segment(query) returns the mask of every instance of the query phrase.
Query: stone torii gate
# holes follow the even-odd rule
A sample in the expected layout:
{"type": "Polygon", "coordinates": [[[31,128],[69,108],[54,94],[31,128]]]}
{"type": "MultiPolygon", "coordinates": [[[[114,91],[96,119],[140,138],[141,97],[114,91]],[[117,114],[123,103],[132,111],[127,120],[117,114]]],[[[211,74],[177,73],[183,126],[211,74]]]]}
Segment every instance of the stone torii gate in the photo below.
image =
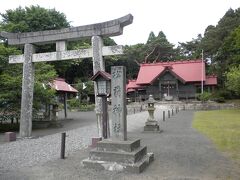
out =
{"type": "MultiPolygon", "coordinates": [[[[24,55],[15,55],[9,57],[9,63],[23,63],[23,70],[22,93],[21,107],[20,130],[20,137],[30,137],[32,130],[32,108],[33,100],[34,78],[34,63],[38,62],[55,61],[93,57],[93,71],[94,75],[98,71],[105,71],[105,64],[103,60],[103,56],[123,54],[122,46],[103,46],[103,42],[102,37],[107,37],[121,35],[124,27],[132,23],[133,19],[133,15],[129,14],[125,16],[114,20],[101,23],[94,24],[76,27],[64,28],[65,29],[33,32],[21,33],[16,33],[0,32],[0,36],[8,39],[8,45],[17,45],[24,46],[24,55]],[[92,47],[88,49],[71,50],[67,51],[66,44],[67,41],[74,41],[91,36],[92,47]],[[34,45],[43,44],[49,44],[51,43],[56,43],[56,52],[44,53],[39,53],[35,54],[35,50],[34,45]]],[[[95,87],[96,113],[101,114],[101,99],[96,98],[96,84],[95,87]]],[[[98,127],[100,124],[100,116],[97,116],[98,122],[98,127]]]]}

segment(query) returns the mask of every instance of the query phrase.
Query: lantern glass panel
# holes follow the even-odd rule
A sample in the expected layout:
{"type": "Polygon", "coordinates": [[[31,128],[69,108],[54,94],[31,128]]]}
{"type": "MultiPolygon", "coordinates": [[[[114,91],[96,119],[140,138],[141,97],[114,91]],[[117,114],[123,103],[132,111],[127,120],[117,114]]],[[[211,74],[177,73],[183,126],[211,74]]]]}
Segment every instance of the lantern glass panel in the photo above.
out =
{"type": "Polygon", "coordinates": [[[111,91],[111,85],[110,81],[106,81],[107,89],[106,88],[106,93],[109,95],[111,91]]]}
{"type": "Polygon", "coordinates": [[[98,90],[98,94],[107,94],[106,89],[107,88],[106,81],[104,80],[99,80],[98,82],[97,80],[98,90]]]}
{"type": "Polygon", "coordinates": [[[150,107],[154,107],[154,103],[148,103],[149,108],[150,107]]]}

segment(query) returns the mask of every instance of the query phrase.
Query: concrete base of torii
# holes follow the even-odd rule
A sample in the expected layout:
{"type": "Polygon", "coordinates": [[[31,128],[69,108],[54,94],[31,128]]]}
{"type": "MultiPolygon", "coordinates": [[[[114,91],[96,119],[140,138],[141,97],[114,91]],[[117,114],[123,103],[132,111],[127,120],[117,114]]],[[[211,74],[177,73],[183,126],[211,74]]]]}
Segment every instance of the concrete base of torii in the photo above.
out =
{"type": "Polygon", "coordinates": [[[141,146],[140,143],[140,139],[135,140],[119,141],[115,141],[108,139],[107,139],[97,143],[97,147],[96,148],[91,150],[89,154],[89,158],[82,161],[84,167],[89,168],[93,168],[98,170],[121,171],[125,171],[129,172],[138,173],[142,172],[154,159],[154,154],[152,153],[147,153],[147,147],[145,146],[141,146]]]}

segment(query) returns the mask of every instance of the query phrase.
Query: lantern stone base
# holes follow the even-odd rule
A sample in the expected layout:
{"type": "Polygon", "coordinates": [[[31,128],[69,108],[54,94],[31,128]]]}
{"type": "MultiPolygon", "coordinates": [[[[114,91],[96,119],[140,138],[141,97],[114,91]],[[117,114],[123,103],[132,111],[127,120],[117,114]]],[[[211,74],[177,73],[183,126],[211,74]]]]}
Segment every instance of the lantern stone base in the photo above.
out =
{"type": "Polygon", "coordinates": [[[142,172],[154,159],[154,157],[153,153],[147,153],[147,147],[145,146],[141,146],[140,143],[140,139],[135,140],[121,141],[114,141],[107,139],[108,140],[104,140],[97,143],[97,147],[95,149],[91,150],[89,154],[89,158],[82,161],[84,167],[88,168],[92,168],[100,170],[121,171],[125,171],[129,172],[138,173],[142,172]]]}
{"type": "Polygon", "coordinates": [[[90,147],[95,148],[98,142],[101,141],[102,141],[102,137],[93,137],[92,140],[92,145],[91,143],[90,147]]]}
{"type": "Polygon", "coordinates": [[[157,121],[147,121],[145,124],[144,128],[144,132],[161,132],[160,129],[160,128],[157,121]]]}

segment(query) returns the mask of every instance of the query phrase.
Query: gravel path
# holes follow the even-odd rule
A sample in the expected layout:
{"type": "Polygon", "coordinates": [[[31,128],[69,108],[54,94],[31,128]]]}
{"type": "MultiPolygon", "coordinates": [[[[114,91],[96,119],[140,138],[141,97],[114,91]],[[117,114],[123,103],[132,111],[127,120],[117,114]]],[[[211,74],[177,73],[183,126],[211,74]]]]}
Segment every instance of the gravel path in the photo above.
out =
{"type": "MultiPolygon", "coordinates": [[[[0,172],[4,170],[12,170],[18,168],[30,166],[43,163],[52,160],[58,159],[60,156],[60,143],[61,133],[56,133],[58,134],[50,135],[46,136],[35,139],[23,139],[13,142],[0,145],[0,172]]],[[[89,137],[93,137],[96,136],[96,125],[91,125],[73,130],[67,131],[66,148],[66,156],[73,152],[80,149],[85,148],[91,143],[89,137]]]]}
{"type": "Polygon", "coordinates": [[[94,136],[94,130],[95,126],[90,126],[73,130],[68,132],[67,159],[63,160],[59,160],[59,151],[55,150],[58,145],[53,141],[49,142],[50,139],[59,138],[59,135],[52,135],[37,139],[23,140],[11,143],[0,145],[0,166],[2,169],[0,172],[0,179],[29,179],[40,180],[44,179],[48,180],[59,179],[90,179],[95,180],[122,179],[133,179],[150,180],[165,179],[169,180],[182,179],[192,180],[201,179],[239,179],[240,175],[239,168],[236,166],[222,154],[218,152],[209,140],[191,127],[194,112],[190,111],[182,111],[164,122],[162,120],[162,111],[158,108],[154,114],[159,121],[163,133],[158,134],[146,133],[142,133],[144,123],[147,116],[147,112],[130,115],[128,117],[128,137],[133,138],[142,138],[141,144],[148,146],[148,152],[154,152],[155,160],[142,174],[133,174],[104,171],[98,171],[83,168],[81,164],[82,160],[88,157],[88,151],[90,150],[85,148],[89,142],[89,136],[94,136]],[[27,154],[29,158],[19,155],[28,149],[24,147],[29,147],[27,154]],[[5,154],[12,154],[17,153],[21,151],[17,156],[11,156],[5,154]],[[43,149],[51,149],[51,152],[45,150],[43,153],[43,149]],[[73,137],[77,137],[76,139],[70,140],[73,137]],[[45,157],[40,156],[45,153],[45,157]],[[39,150],[41,153],[34,152],[39,150]],[[34,153],[30,153],[31,149],[34,153]]]}
{"type": "MultiPolygon", "coordinates": [[[[60,144],[61,134],[59,133],[55,133],[57,134],[49,135],[33,139],[20,139],[14,142],[6,143],[0,145],[0,173],[9,170],[14,170],[19,168],[37,165],[42,164],[51,160],[59,159],[60,153],[60,144]]],[[[83,127],[67,131],[66,148],[66,157],[73,153],[84,148],[86,148],[90,145],[91,141],[91,137],[97,137],[97,131],[95,123],[90,124],[92,125],[87,125],[83,127]]],[[[132,131],[141,127],[143,127],[146,120],[148,116],[148,112],[142,112],[140,113],[128,115],[128,131],[132,131]]],[[[76,119],[77,114],[73,113],[73,114],[76,119]]]]}

